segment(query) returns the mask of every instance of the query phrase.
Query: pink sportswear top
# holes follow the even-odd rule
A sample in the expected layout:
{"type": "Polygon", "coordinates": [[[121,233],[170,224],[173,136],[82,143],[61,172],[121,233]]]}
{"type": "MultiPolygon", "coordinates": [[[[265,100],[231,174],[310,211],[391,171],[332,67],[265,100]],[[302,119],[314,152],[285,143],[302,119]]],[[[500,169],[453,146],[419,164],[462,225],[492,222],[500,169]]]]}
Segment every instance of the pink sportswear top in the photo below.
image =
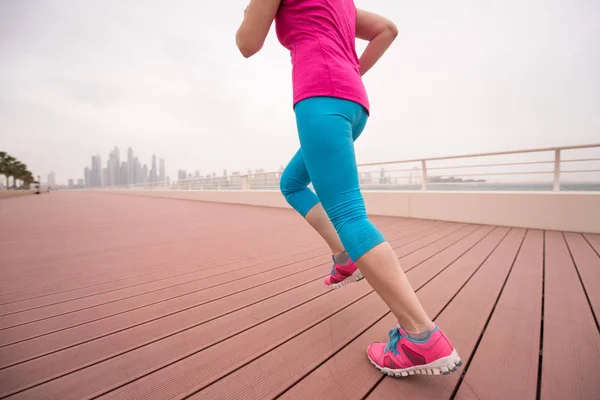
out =
{"type": "Polygon", "coordinates": [[[309,97],[328,96],[340,98],[357,102],[369,112],[369,100],[360,73],[359,62],[355,47],[356,19],[357,12],[353,0],[281,0],[280,7],[275,19],[277,37],[282,45],[291,52],[293,91],[293,104],[309,97]]]}

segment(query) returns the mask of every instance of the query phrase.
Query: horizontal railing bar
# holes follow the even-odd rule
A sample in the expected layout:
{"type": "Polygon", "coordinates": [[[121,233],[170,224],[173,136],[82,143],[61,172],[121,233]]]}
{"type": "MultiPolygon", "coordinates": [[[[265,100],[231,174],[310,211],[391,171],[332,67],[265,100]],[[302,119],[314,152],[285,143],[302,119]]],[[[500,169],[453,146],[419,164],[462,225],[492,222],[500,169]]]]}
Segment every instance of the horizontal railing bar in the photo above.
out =
{"type": "MultiPolygon", "coordinates": [[[[524,162],[506,163],[484,164],[465,165],[453,166],[429,167],[428,166],[428,170],[440,170],[472,168],[483,167],[511,166],[524,165],[547,164],[553,164],[555,161],[534,161],[532,162],[524,162]]],[[[561,160],[561,162],[581,162],[600,161],[600,158],[593,158],[591,159],[583,159],[561,160]]],[[[414,169],[394,169],[392,170],[385,170],[385,173],[396,172],[406,172],[417,171],[414,169]]],[[[377,173],[380,171],[361,171],[362,173],[369,172],[377,173]]]]}
{"type": "Polygon", "coordinates": [[[455,156],[447,156],[428,158],[421,158],[406,160],[390,161],[386,162],[364,163],[359,164],[359,167],[366,166],[415,162],[428,161],[436,161],[443,160],[467,158],[491,156],[503,155],[518,154],[532,153],[547,152],[559,150],[572,150],[579,149],[596,148],[600,147],[600,144],[589,144],[587,145],[555,147],[532,149],[522,150],[506,151],[496,152],[480,153],[466,154],[455,156]]]}

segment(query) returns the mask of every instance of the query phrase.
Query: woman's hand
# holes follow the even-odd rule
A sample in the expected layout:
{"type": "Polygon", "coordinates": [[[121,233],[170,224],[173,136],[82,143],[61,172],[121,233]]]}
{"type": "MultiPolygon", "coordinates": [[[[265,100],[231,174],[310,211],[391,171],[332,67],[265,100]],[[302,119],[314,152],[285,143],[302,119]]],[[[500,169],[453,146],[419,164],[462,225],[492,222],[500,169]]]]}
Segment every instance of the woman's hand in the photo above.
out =
{"type": "Polygon", "coordinates": [[[383,17],[376,14],[357,9],[356,34],[357,38],[370,41],[360,58],[360,70],[361,76],[373,67],[375,63],[379,60],[395,39],[398,34],[398,30],[393,22],[383,17]]]}

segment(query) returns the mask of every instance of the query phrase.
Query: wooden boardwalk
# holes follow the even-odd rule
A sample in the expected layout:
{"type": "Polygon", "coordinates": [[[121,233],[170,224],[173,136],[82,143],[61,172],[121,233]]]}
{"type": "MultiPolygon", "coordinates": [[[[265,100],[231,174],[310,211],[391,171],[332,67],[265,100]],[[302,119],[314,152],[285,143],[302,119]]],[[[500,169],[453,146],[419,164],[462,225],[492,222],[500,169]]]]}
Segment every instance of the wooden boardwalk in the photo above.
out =
{"type": "Polygon", "coordinates": [[[533,399],[589,400],[600,395],[600,343],[600,236],[395,218],[372,218],[390,241],[428,313],[442,326],[463,358],[464,366],[450,376],[414,376],[403,379],[384,378],[366,359],[366,345],[375,340],[385,340],[396,320],[365,280],[331,292],[322,283],[330,268],[330,255],[321,240],[296,214],[288,210],[102,194],[53,192],[48,195],[1,200],[0,209],[0,398],[21,399],[270,399],[533,399]]]}

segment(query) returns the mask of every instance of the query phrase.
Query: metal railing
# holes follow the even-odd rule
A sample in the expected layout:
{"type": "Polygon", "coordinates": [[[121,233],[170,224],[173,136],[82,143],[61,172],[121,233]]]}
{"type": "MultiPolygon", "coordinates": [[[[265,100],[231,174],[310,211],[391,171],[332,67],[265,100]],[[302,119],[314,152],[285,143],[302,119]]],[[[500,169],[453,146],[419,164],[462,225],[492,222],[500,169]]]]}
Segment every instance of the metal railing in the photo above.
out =
{"type": "MultiPolygon", "coordinates": [[[[367,163],[359,164],[359,179],[362,190],[476,190],[571,191],[600,191],[600,144],[583,145],[471,154],[451,156],[367,163]],[[566,168],[573,165],[579,166],[574,169],[566,168]],[[580,177],[568,179],[564,177],[580,177]]],[[[132,190],[278,190],[282,170],[274,172],[261,172],[223,176],[219,177],[215,176],[197,177],[168,182],[148,182],[139,184],[108,187],[104,189],[132,190]]]]}

